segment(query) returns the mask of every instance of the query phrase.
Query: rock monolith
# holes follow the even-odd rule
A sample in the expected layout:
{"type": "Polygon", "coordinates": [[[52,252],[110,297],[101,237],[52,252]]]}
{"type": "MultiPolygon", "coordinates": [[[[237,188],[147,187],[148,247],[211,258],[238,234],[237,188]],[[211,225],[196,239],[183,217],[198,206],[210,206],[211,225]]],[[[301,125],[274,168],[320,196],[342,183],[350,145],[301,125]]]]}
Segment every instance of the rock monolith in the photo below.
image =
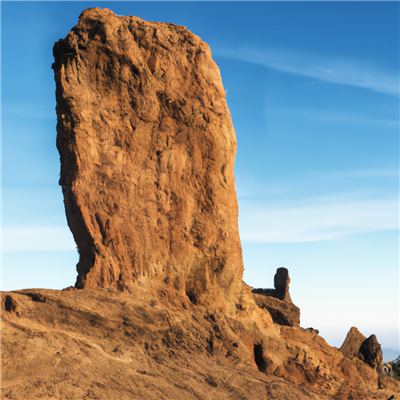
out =
{"type": "Polygon", "coordinates": [[[76,288],[126,287],[139,280],[154,279],[163,280],[186,292],[193,303],[208,303],[207,299],[217,295],[227,299],[236,298],[240,290],[243,270],[241,246],[238,229],[238,210],[233,172],[236,148],[236,139],[218,67],[213,60],[208,45],[184,27],[168,23],[147,22],[136,17],[116,15],[108,9],[92,8],[80,14],[79,22],[64,39],[60,39],[53,48],[57,106],[57,145],[61,160],[60,184],[63,190],[67,219],[80,253],[76,288]]]}

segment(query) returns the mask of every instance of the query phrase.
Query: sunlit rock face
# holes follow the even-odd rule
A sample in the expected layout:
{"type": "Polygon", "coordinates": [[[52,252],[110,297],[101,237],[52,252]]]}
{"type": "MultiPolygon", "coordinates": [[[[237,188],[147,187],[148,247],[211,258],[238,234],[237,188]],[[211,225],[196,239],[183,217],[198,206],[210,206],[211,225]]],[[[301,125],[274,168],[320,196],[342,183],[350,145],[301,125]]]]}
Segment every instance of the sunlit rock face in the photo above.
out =
{"type": "Polygon", "coordinates": [[[60,184],[63,190],[67,218],[80,253],[76,288],[60,291],[37,289],[2,294],[2,358],[5,374],[3,394],[8,398],[67,397],[125,398],[128,393],[134,396],[154,398],[159,392],[171,399],[189,397],[243,399],[267,398],[278,399],[386,400],[393,392],[400,393],[400,384],[378,375],[374,363],[375,340],[362,352],[365,363],[357,357],[350,359],[337,349],[327,344],[316,329],[300,327],[300,310],[292,303],[289,291],[290,278],[287,268],[278,268],[272,289],[253,289],[242,282],[243,267],[237,220],[238,214],[233,172],[236,142],[218,68],[212,60],[208,46],[185,28],[169,24],[147,22],[135,17],[120,17],[107,10],[94,8],[82,12],[78,23],[66,37],[55,44],[54,49],[58,125],[57,144],[61,160],[60,184]],[[78,382],[71,372],[80,371],[78,382]],[[55,356],[60,361],[48,368],[55,356]]]}
{"type": "Polygon", "coordinates": [[[208,46],[184,27],[165,23],[146,22],[136,17],[121,17],[106,9],[92,8],[82,13],[77,24],[65,38],[58,41],[54,47],[57,112],[57,145],[61,159],[60,183],[64,196],[67,218],[79,250],[77,288],[125,287],[141,280],[164,280],[186,293],[193,303],[207,304],[217,298],[235,300],[242,287],[242,253],[238,230],[238,211],[233,171],[236,148],[236,139],[221,80],[219,69],[213,60],[208,46]]]}
{"type": "Polygon", "coordinates": [[[350,331],[347,334],[345,340],[340,348],[340,351],[347,357],[351,359],[358,356],[361,344],[367,339],[356,327],[351,327],[350,331]]]}

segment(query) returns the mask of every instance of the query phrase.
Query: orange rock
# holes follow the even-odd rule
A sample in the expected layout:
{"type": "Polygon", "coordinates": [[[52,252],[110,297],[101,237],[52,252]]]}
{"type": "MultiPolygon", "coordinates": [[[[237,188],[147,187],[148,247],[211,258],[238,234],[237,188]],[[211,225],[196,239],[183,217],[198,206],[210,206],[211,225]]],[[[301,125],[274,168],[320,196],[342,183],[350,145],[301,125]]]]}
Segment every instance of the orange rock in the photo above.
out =
{"type": "Polygon", "coordinates": [[[61,159],[61,176],[67,219],[79,249],[78,278],[75,286],[86,290],[28,290],[2,295],[2,350],[3,398],[43,397],[78,398],[164,398],[297,399],[386,399],[400,388],[379,377],[377,371],[356,357],[350,359],[324,341],[315,329],[299,328],[299,309],[292,304],[289,293],[290,278],[286,269],[278,269],[274,288],[258,294],[242,282],[243,266],[237,219],[238,212],[233,172],[236,141],[218,69],[207,45],[185,28],[169,24],[147,22],[135,17],[120,17],[108,10],[94,8],[82,12],[78,23],[67,36],[54,45],[58,125],[57,145],[61,159]],[[18,305],[19,315],[12,311],[18,305]]]}
{"type": "Polygon", "coordinates": [[[288,271],[286,268],[278,268],[274,278],[274,289],[268,289],[258,288],[252,290],[254,301],[260,308],[268,310],[274,322],[281,325],[294,326],[300,326],[300,309],[293,304],[289,292],[290,279],[288,271]]]}
{"type": "Polygon", "coordinates": [[[347,357],[351,359],[358,356],[361,344],[366,340],[366,337],[362,334],[360,333],[356,327],[351,327],[350,331],[348,332],[344,341],[341,347],[340,346],[340,351],[347,357]]]}
{"type": "Polygon", "coordinates": [[[233,172],[236,148],[236,139],[218,67],[212,59],[209,47],[184,27],[166,23],[147,22],[135,17],[121,17],[106,9],[92,8],[82,13],[77,24],[65,38],[58,41],[54,47],[57,112],[57,145],[61,160],[60,184],[63,191],[67,218],[79,250],[77,288],[94,288],[131,286],[135,281],[151,279],[166,280],[187,294],[193,303],[207,304],[220,298],[234,300],[242,289],[242,253],[238,230],[238,210],[233,172]]]}

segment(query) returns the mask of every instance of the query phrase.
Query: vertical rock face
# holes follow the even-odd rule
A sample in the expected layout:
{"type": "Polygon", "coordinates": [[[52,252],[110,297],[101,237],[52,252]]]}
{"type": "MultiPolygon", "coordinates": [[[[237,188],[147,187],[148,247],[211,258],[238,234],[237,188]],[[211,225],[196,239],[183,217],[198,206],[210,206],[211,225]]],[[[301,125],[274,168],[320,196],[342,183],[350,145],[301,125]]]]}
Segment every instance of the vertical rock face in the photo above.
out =
{"type": "Polygon", "coordinates": [[[193,302],[201,302],[216,289],[226,298],[235,297],[240,287],[243,268],[237,218],[238,212],[233,171],[236,148],[236,140],[218,68],[212,59],[209,47],[184,27],[171,24],[147,22],[135,17],[121,17],[106,9],[92,8],[82,13],[77,24],[65,38],[58,41],[53,49],[57,105],[57,145],[61,160],[60,184],[63,191],[67,218],[80,254],[76,288],[130,286],[135,280],[148,278],[169,281],[186,292],[193,302]]]}

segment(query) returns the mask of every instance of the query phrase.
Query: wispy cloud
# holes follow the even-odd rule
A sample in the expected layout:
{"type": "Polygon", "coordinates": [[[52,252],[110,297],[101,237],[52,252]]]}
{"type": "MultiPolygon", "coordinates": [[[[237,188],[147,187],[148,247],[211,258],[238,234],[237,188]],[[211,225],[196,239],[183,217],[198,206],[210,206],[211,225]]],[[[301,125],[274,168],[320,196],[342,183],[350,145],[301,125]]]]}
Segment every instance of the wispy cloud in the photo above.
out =
{"type": "Polygon", "coordinates": [[[315,171],[296,173],[273,179],[270,177],[263,181],[257,179],[251,175],[241,173],[241,172],[236,173],[237,193],[239,201],[253,199],[264,199],[265,201],[272,202],[286,203],[292,199],[305,198],[316,198],[319,193],[337,193],[338,189],[343,193],[347,192],[347,198],[371,198],[382,197],[389,198],[398,194],[400,171],[397,169],[362,169],[358,170],[326,171],[315,171]]]}
{"type": "Polygon", "coordinates": [[[261,49],[239,48],[237,49],[216,49],[215,54],[219,56],[223,56],[237,59],[265,66],[276,70],[308,77],[327,82],[347,85],[369,89],[374,91],[391,95],[399,96],[399,73],[387,71],[376,62],[369,60],[359,60],[338,56],[325,56],[307,53],[285,48],[273,48],[261,49]]]}
{"type": "Polygon", "coordinates": [[[245,200],[240,203],[239,225],[242,242],[262,243],[301,242],[318,241],[336,239],[350,235],[370,232],[399,229],[398,198],[369,200],[365,199],[349,199],[333,196],[327,198],[310,200],[307,204],[297,206],[279,207],[257,202],[245,200]]]}
{"type": "Polygon", "coordinates": [[[349,235],[388,230],[394,230],[399,228],[398,170],[355,170],[352,171],[310,172],[263,183],[254,179],[238,179],[248,186],[238,189],[240,235],[243,242],[263,243],[304,242],[338,239],[349,235]]]}
{"type": "Polygon", "coordinates": [[[2,251],[17,251],[40,250],[70,250],[77,249],[71,233],[68,227],[47,227],[40,226],[36,227],[2,227],[2,251]]]}
{"type": "Polygon", "coordinates": [[[304,108],[300,107],[294,108],[286,107],[288,108],[270,108],[266,111],[269,119],[276,118],[293,118],[311,121],[311,122],[324,123],[339,123],[369,125],[386,128],[399,129],[400,124],[398,119],[388,119],[378,118],[347,112],[328,110],[324,110],[313,108],[304,108]]]}
{"type": "Polygon", "coordinates": [[[328,172],[314,171],[307,174],[302,174],[308,179],[312,179],[322,181],[327,181],[344,180],[364,178],[370,179],[377,178],[384,179],[382,178],[390,179],[394,179],[398,180],[400,176],[400,171],[396,169],[361,169],[359,170],[354,170],[332,171],[328,172]]]}

